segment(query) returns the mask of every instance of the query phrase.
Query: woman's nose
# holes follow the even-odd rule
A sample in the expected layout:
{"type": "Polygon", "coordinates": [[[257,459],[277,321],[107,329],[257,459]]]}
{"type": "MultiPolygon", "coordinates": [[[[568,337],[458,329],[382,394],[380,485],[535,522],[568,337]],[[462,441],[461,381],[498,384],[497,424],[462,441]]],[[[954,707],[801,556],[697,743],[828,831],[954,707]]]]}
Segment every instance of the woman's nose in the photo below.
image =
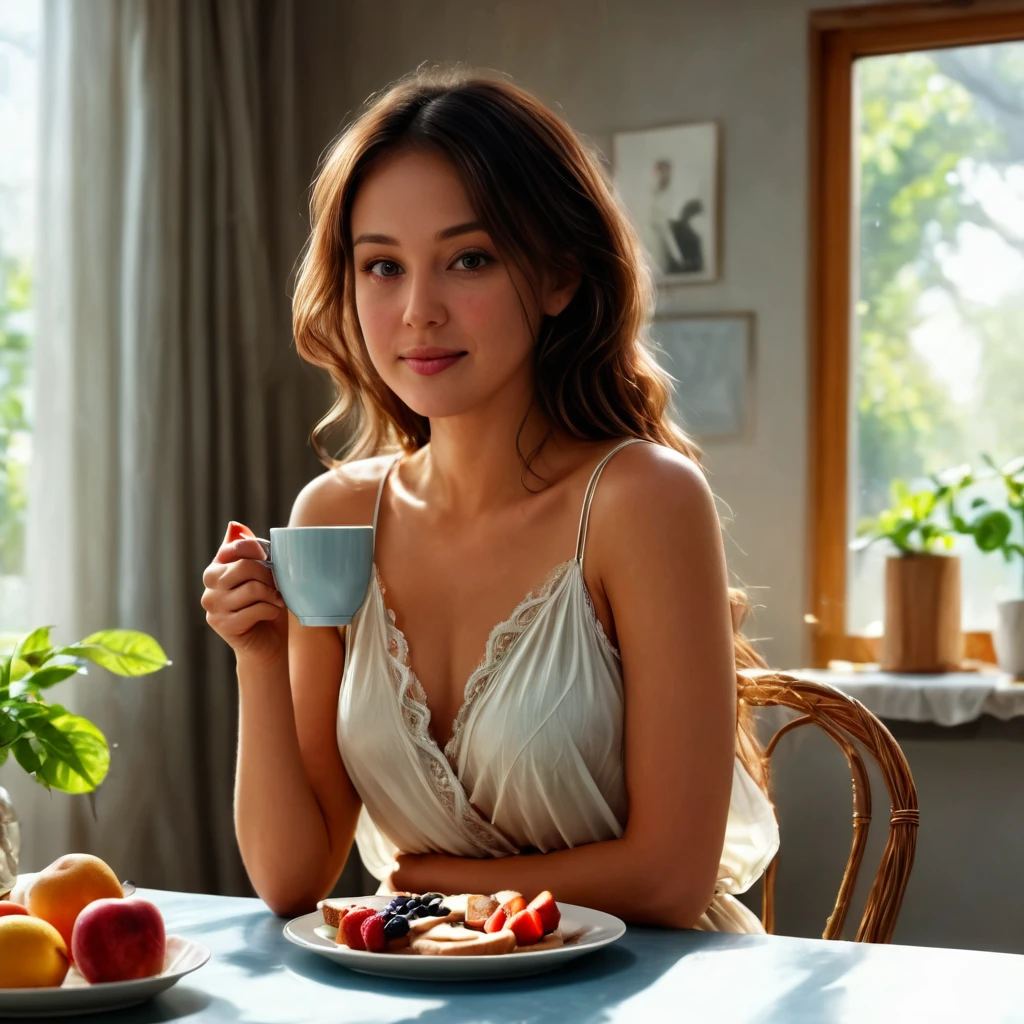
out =
{"type": "Polygon", "coordinates": [[[407,326],[419,329],[443,325],[447,319],[447,311],[435,283],[423,276],[418,279],[411,279],[409,283],[407,301],[403,320],[407,326]]]}

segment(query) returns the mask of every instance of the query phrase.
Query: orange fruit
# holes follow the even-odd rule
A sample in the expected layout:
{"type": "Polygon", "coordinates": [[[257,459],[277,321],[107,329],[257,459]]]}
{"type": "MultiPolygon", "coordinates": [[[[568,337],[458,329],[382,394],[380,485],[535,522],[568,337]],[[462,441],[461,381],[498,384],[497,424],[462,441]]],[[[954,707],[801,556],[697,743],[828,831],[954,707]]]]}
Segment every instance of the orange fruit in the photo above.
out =
{"type": "Polygon", "coordinates": [[[26,902],[30,914],[50,923],[58,932],[64,941],[66,948],[70,951],[73,926],[80,912],[90,903],[97,899],[123,897],[122,887],[112,869],[100,858],[87,854],[69,854],[60,858],[39,873],[29,887],[26,902]]]}
{"type": "Polygon", "coordinates": [[[0,919],[0,989],[54,987],[61,985],[69,968],[67,946],[58,931],[46,921],[23,915],[10,915],[0,919]]]}

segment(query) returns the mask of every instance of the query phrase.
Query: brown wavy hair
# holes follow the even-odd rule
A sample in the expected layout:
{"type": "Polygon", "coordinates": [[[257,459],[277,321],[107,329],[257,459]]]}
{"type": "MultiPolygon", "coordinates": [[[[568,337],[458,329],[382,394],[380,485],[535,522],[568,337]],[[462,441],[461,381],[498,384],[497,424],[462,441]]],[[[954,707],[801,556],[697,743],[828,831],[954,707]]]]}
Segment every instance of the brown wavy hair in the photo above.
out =
{"type": "MultiPolygon", "coordinates": [[[[311,443],[325,467],[395,449],[413,452],[430,441],[430,421],[412,410],[385,384],[370,361],[355,309],[351,215],[355,195],[369,171],[384,157],[399,151],[426,150],[444,155],[457,170],[478,219],[505,260],[511,261],[534,283],[542,271],[579,273],[581,285],[559,316],[543,318],[535,345],[535,401],[550,424],[576,439],[596,441],[638,436],[676,450],[699,463],[698,449],[669,415],[670,379],[655,361],[648,333],[655,293],[636,231],[618,202],[601,161],[564,120],[527,92],[501,77],[444,66],[415,72],[372,97],[326,153],[312,191],[310,237],[302,258],[293,299],[294,338],[300,356],[331,374],[336,390],[335,403],[312,430],[311,443]],[[328,452],[327,437],[336,431],[347,440],[340,459],[328,452]]],[[[748,708],[739,706],[737,750],[754,779],[765,789],[766,779],[748,708]]],[[[736,667],[752,667],[761,661],[737,631],[736,667]]],[[[743,619],[744,597],[737,591],[730,591],[734,625],[743,619]]],[[[535,452],[521,458],[526,470],[535,452]]]]}

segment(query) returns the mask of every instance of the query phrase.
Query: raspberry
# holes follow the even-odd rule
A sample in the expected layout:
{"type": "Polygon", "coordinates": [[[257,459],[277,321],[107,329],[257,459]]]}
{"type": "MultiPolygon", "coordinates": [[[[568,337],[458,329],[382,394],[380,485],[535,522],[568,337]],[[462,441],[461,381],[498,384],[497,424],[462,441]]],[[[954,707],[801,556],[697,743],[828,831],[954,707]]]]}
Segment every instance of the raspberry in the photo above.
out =
{"type": "Polygon", "coordinates": [[[342,934],[345,944],[355,950],[366,950],[361,933],[361,927],[364,921],[371,917],[375,916],[375,911],[368,908],[359,908],[348,912],[342,922],[342,934]]]}
{"type": "Polygon", "coordinates": [[[372,952],[381,952],[385,950],[387,942],[385,935],[385,918],[383,914],[377,913],[365,919],[361,924],[360,933],[366,950],[372,952]]]}

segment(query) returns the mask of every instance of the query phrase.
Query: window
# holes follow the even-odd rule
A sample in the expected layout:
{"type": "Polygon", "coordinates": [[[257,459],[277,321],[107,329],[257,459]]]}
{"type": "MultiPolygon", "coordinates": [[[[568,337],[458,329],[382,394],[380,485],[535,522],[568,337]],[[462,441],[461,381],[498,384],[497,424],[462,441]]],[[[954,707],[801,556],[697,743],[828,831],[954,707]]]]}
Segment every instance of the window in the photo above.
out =
{"type": "Polygon", "coordinates": [[[0,634],[29,629],[24,566],[28,471],[31,450],[29,374],[30,362],[33,226],[33,193],[35,181],[37,68],[36,64],[40,11],[38,0],[0,0],[0,634]]]}
{"type": "MultiPolygon", "coordinates": [[[[1001,463],[1022,453],[1024,429],[1024,12],[994,14],[981,4],[970,10],[883,8],[815,15],[812,40],[818,97],[814,110],[814,251],[812,258],[816,371],[814,530],[816,659],[874,660],[873,638],[881,633],[884,545],[850,550],[858,524],[889,504],[891,479],[918,482],[934,473],[966,463],[980,467],[983,452],[1001,463]]],[[[961,542],[963,582],[962,612],[969,656],[989,658],[995,601],[1020,571],[961,542]]]]}

